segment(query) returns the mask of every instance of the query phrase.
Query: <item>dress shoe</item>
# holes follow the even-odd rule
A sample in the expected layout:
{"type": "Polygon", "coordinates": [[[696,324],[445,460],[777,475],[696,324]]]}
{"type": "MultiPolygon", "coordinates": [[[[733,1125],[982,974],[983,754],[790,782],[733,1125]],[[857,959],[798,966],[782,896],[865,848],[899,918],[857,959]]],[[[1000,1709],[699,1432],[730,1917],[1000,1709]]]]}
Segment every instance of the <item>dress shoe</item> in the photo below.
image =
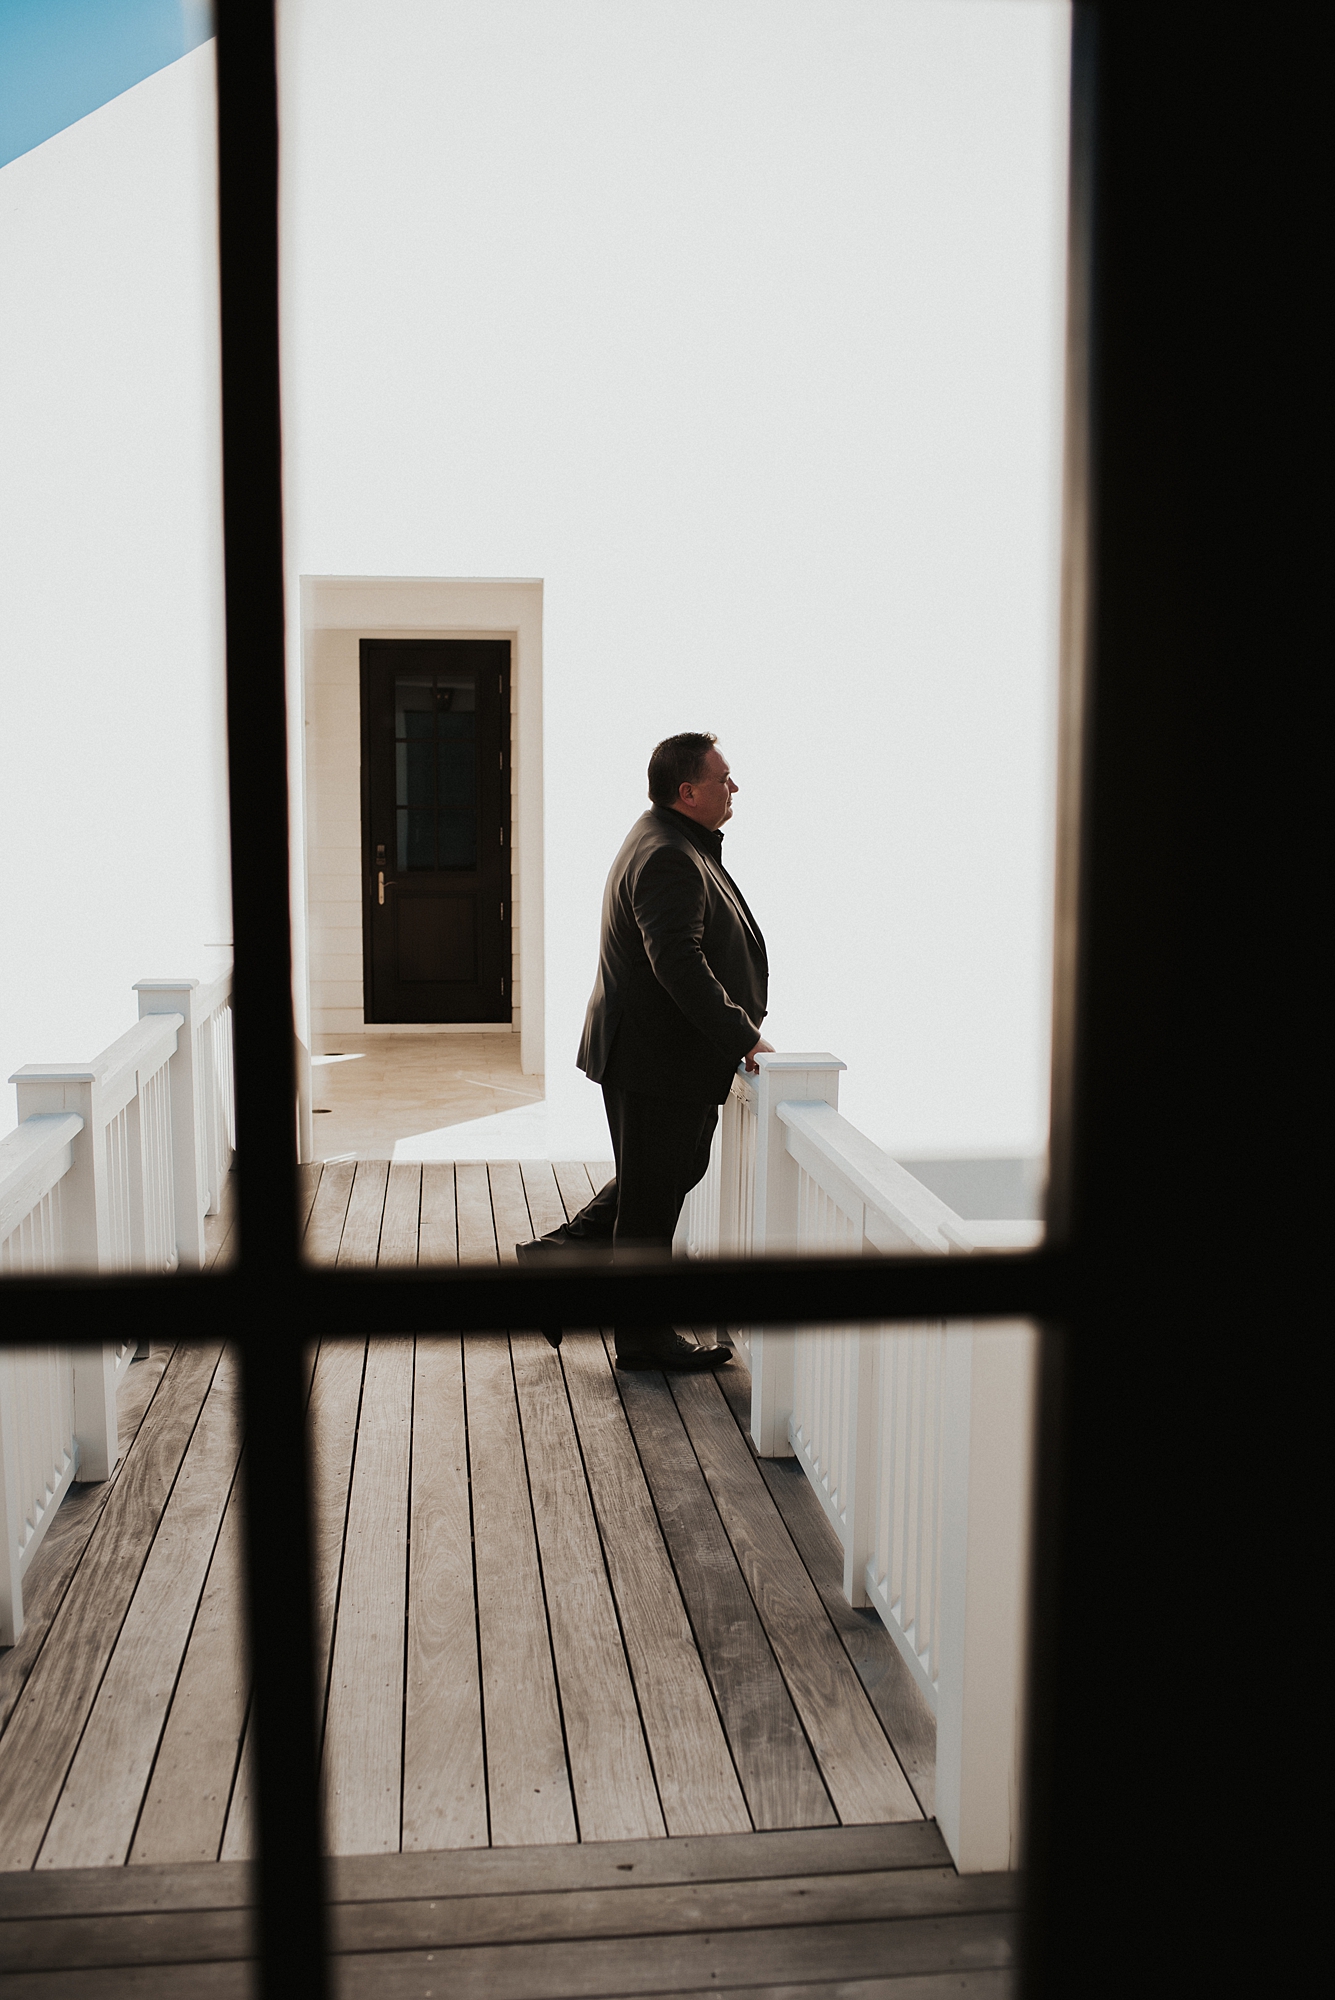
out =
{"type": "Polygon", "coordinates": [[[697,1373],[718,1370],[732,1359],[732,1348],[726,1345],[702,1348],[669,1328],[638,1340],[616,1339],[616,1367],[627,1372],[697,1373]]]}
{"type": "Polygon", "coordinates": [[[572,1237],[558,1229],[541,1238],[515,1245],[515,1255],[520,1265],[536,1268],[552,1268],[558,1265],[599,1264],[611,1263],[612,1244],[595,1238],[572,1237]]]}

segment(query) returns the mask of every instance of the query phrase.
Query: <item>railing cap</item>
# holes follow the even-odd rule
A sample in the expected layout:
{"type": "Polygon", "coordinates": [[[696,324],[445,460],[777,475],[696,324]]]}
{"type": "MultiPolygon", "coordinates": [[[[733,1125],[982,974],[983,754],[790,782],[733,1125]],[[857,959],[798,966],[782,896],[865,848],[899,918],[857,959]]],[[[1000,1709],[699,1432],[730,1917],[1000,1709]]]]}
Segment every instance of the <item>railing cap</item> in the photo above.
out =
{"type": "Polygon", "coordinates": [[[849,1065],[828,1052],[786,1053],[760,1053],[755,1059],[760,1068],[773,1071],[845,1070],[849,1065]]]}
{"type": "Polygon", "coordinates": [[[138,1062],[142,1052],[153,1049],[158,1042],[168,1036],[174,1037],[185,1025],[185,1018],[179,1012],[146,1016],[90,1062],[79,1064],[27,1064],[11,1075],[8,1082],[91,1083],[106,1086],[112,1078],[138,1062]]]}
{"type": "Polygon", "coordinates": [[[54,1149],[78,1136],[84,1128],[84,1120],[80,1114],[72,1112],[32,1113],[0,1141],[0,1156],[6,1169],[16,1159],[50,1147],[54,1149]]]}
{"type": "Polygon", "coordinates": [[[148,979],[134,982],[132,990],[139,992],[151,992],[195,990],[201,985],[200,979],[183,977],[176,979],[148,979]]]}
{"type": "Polygon", "coordinates": [[[26,1064],[9,1076],[8,1081],[16,1085],[23,1081],[96,1082],[102,1075],[102,1069],[91,1066],[78,1067],[56,1064],[26,1064]]]}

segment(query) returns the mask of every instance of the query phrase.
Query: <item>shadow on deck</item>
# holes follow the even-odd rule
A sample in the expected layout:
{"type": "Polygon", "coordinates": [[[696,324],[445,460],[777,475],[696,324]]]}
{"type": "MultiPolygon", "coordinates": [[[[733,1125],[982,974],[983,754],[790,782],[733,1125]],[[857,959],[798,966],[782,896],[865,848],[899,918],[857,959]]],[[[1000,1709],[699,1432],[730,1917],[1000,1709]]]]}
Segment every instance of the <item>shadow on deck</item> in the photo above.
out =
{"type": "MultiPolygon", "coordinates": [[[[324,1342],[312,1348],[310,1401],[317,1516],[317,1629],[327,1846],[341,1861],[334,1886],[342,1991],[422,1992],[428,1951],[451,1950],[451,1991],[524,1994],[662,1992],[785,1984],[793,1995],[849,1978],[913,1979],[896,1994],[1009,1992],[1012,1878],[957,1878],[933,1823],[934,1728],[920,1695],[876,1615],[846,1605],[837,1543],[795,1462],[756,1460],[746,1435],[750,1383],[737,1364],[710,1378],[616,1375],[599,1334],[569,1335],[558,1357],[537,1334],[324,1342]]],[[[0,1664],[0,1868],[0,1937],[0,1967],[37,1993],[64,1968],[134,1966],[136,1994],[154,1964],[175,1993],[186,1962],[232,1963],[237,1983],[206,1990],[248,1992],[251,1787],[239,1565],[241,1492],[236,1370],[226,1348],[182,1343],[134,1366],[123,1391],[124,1458],[105,1486],[74,1489],[30,1571],[28,1629],[0,1664]]],[[[496,1260],[588,1198],[585,1168],[358,1163],[305,1170],[307,1246],[323,1262],[496,1260]]]]}

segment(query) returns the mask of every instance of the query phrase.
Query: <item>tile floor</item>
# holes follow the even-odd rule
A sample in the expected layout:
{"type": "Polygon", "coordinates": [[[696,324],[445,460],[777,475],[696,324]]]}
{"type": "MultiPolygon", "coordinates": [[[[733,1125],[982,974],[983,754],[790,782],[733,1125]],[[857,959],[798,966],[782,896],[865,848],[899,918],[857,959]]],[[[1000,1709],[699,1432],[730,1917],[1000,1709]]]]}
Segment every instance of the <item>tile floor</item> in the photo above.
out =
{"type": "Polygon", "coordinates": [[[395,1143],[416,1135],[543,1100],[544,1078],[524,1075],[520,1067],[520,1037],[507,1031],[402,1035],[331,1034],[318,1039],[312,1072],[314,1160],[393,1158],[395,1143]]]}

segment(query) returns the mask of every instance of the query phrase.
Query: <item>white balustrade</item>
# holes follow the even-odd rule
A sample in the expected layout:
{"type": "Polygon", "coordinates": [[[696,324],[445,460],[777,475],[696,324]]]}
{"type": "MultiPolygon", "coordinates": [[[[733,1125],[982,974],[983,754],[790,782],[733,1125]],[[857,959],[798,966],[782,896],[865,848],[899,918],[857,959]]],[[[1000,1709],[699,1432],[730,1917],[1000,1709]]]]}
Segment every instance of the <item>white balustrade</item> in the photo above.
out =
{"type": "MultiPolygon", "coordinates": [[[[17,1086],[20,1126],[0,1142],[0,1273],[171,1271],[203,1267],[205,1214],[217,1211],[232,1156],[234,1127],[229,973],[205,986],[196,981],[140,981],[139,1022],[88,1065],[28,1064],[10,1079],[17,1086]]],[[[22,1628],[22,1576],[70,1480],[108,1479],[120,1455],[115,1392],[128,1367],[148,1343],[119,1339],[70,1347],[37,1346],[0,1352],[0,1644],[13,1644],[22,1628]]]]}
{"type": "Polygon", "coordinates": [[[32,1556],[78,1468],[78,1452],[74,1434],[74,1379],[69,1350],[52,1345],[22,1349],[0,1349],[0,1548],[0,1645],[15,1645],[23,1627],[22,1577],[32,1556]]]}
{"type": "Polygon", "coordinates": [[[136,982],[141,1020],[179,1017],[181,1029],[171,1063],[173,1178],[178,1254],[184,1268],[202,1268],[205,1252],[204,1217],[218,1212],[224,1182],[234,1151],[230,976],[210,982],[153,980],[136,982]]]}
{"type": "MultiPolygon", "coordinates": [[[[1029,1326],[979,1328],[952,1325],[751,1328],[752,1438],[760,1455],[796,1454],[844,1551],[844,1589],[851,1603],[874,1605],[937,1719],[937,1818],[958,1867],[965,1872],[1018,1866],[1034,1336],[1029,1326]]],[[[966,1254],[977,1248],[1032,1248],[1041,1238],[1041,1224],[965,1221],[838,1113],[838,1059],[825,1055],[760,1055],[758,1076],[740,1076],[724,1109],[708,1175],[688,1200],[677,1247],[692,1256],[797,1251],[819,1255],[966,1254]]]]}

